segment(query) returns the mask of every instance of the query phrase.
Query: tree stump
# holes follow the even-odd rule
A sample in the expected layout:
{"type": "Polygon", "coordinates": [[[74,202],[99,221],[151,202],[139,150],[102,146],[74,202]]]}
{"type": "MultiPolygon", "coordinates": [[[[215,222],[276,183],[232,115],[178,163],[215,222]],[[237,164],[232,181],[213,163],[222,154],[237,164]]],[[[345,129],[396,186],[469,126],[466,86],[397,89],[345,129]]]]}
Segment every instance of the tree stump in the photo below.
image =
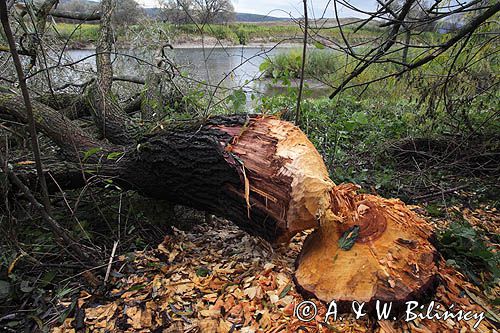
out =
{"type": "Polygon", "coordinates": [[[324,302],[336,301],[340,308],[349,308],[352,301],[368,303],[367,308],[373,308],[376,301],[393,302],[395,309],[410,300],[423,300],[435,290],[439,256],[430,241],[432,233],[428,225],[420,219],[400,201],[395,199],[385,199],[371,195],[359,195],[355,193],[356,185],[344,184],[334,188],[331,193],[331,213],[321,221],[321,226],[308,236],[296,264],[295,280],[300,290],[307,294],[313,295],[324,302]]]}

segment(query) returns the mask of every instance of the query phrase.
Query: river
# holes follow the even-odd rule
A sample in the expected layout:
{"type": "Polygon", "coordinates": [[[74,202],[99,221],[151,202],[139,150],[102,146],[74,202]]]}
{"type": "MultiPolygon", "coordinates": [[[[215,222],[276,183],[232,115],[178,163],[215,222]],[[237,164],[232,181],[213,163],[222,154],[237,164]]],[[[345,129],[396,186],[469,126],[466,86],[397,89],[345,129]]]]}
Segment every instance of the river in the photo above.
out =
{"type": "MultiPolygon", "coordinates": [[[[242,88],[247,96],[247,104],[250,104],[250,94],[263,95],[273,95],[284,92],[285,88],[270,84],[270,80],[264,79],[259,69],[262,62],[267,58],[277,54],[289,51],[292,47],[277,47],[273,48],[255,47],[199,48],[177,48],[170,50],[166,50],[166,56],[173,61],[181,72],[189,75],[191,83],[202,82],[214,86],[219,85],[223,88],[236,89],[242,88]]],[[[136,52],[129,50],[125,51],[118,51],[114,58],[115,74],[124,75],[143,76],[152,69],[150,64],[156,63],[155,55],[151,52],[136,52]],[[145,62],[138,60],[142,58],[145,62]]],[[[74,61],[85,59],[81,62],[95,69],[95,63],[94,50],[68,50],[67,54],[68,58],[74,61]]],[[[325,96],[326,92],[325,88],[315,82],[308,82],[312,89],[312,97],[325,96]]]]}

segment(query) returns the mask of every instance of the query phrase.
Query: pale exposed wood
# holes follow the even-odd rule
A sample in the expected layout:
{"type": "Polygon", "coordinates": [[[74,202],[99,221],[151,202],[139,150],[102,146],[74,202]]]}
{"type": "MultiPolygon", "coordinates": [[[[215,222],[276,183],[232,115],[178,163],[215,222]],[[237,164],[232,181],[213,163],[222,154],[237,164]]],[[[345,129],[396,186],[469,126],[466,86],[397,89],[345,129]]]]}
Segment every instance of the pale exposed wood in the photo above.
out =
{"type": "Polygon", "coordinates": [[[243,198],[247,196],[252,206],[268,213],[282,231],[276,242],[286,241],[299,231],[316,228],[306,241],[300,257],[297,262],[296,281],[303,291],[327,302],[332,300],[349,302],[353,301],[366,302],[382,301],[401,302],[411,299],[420,299],[433,289],[437,268],[437,251],[428,239],[433,235],[428,225],[397,199],[385,199],[371,195],[357,195],[358,186],[351,184],[335,185],[330,179],[324,163],[316,149],[300,129],[290,123],[271,117],[260,116],[249,119],[243,127],[218,127],[233,137],[232,141],[223,147],[229,153],[228,161],[236,159],[236,165],[241,164],[244,170],[242,183],[249,184],[244,188],[232,188],[233,192],[243,198]],[[340,249],[338,242],[342,235],[355,225],[360,227],[359,235],[350,251],[340,249]]]}
{"type": "Polygon", "coordinates": [[[371,195],[357,195],[355,191],[356,187],[350,183],[335,187],[332,192],[333,202],[333,215],[322,221],[321,226],[307,238],[297,263],[296,282],[305,292],[313,295],[326,302],[333,300],[340,302],[372,302],[379,301],[401,302],[420,299],[426,296],[427,292],[432,292],[438,270],[437,262],[438,258],[436,250],[429,240],[432,234],[427,224],[406,207],[401,201],[394,199],[385,199],[371,195]],[[354,225],[360,225],[360,234],[351,250],[343,250],[339,247],[338,240],[347,229],[354,225]]]}
{"type": "MultiPolygon", "coordinates": [[[[334,184],[328,177],[328,172],[320,155],[313,145],[299,128],[290,123],[271,117],[262,116],[249,119],[248,124],[243,128],[220,128],[234,136],[232,141],[225,149],[242,161],[250,186],[250,197],[251,205],[263,207],[274,220],[278,221],[278,225],[286,231],[276,242],[285,242],[298,232],[307,229],[318,227],[320,218],[325,214],[330,205],[330,198],[329,194],[334,184]]],[[[241,196],[245,194],[233,188],[234,192],[241,196]]]]}
{"type": "MultiPolygon", "coordinates": [[[[99,170],[103,175],[116,176],[115,181],[125,188],[135,189],[144,195],[159,198],[205,210],[214,214],[227,217],[244,229],[274,243],[286,242],[298,232],[308,229],[317,229],[309,237],[297,262],[296,282],[306,292],[324,301],[363,301],[370,302],[374,300],[399,301],[418,299],[431,290],[437,273],[436,251],[428,239],[433,234],[427,225],[398,200],[390,200],[370,195],[357,195],[355,185],[347,184],[336,186],[330,178],[321,156],[302,131],[291,123],[267,116],[248,116],[216,117],[186,126],[170,127],[146,137],[137,144],[129,147],[118,161],[103,160],[99,170]],[[344,231],[355,225],[360,225],[360,234],[353,247],[349,251],[339,250],[338,241],[344,231]]],[[[73,126],[68,121],[44,126],[42,114],[49,114],[50,107],[36,108],[40,114],[38,126],[64,148],[64,140],[57,135],[59,129],[66,134],[73,126]]],[[[23,110],[12,105],[9,109],[12,114],[23,110]]],[[[87,148],[86,136],[80,135],[87,148]]],[[[64,118],[54,110],[54,115],[64,118]]]]}

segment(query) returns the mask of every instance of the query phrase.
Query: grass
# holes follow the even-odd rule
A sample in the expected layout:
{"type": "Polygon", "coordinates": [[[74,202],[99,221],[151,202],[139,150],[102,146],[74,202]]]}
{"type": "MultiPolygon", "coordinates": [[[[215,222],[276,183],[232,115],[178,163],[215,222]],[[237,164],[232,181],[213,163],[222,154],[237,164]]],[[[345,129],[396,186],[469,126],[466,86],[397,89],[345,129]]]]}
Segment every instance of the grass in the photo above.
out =
{"type": "MultiPolygon", "coordinates": [[[[290,77],[299,79],[302,65],[302,49],[294,49],[284,53],[280,53],[270,58],[265,59],[263,63],[261,64],[260,69],[266,77],[281,79],[290,77]]],[[[316,78],[323,79],[336,72],[342,65],[342,54],[328,50],[313,50],[308,52],[306,56],[305,73],[305,78],[316,78]]]]}
{"type": "Polygon", "coordinates": [[[64,40],[70,39],[71,41],[85,43],[89,43],[97,41],[99,30],[99,26],[94,24],[82,24],[80,25],[64,23],[58,23],[53,26],[53,30],[56,36],[61,39],[64,40]]]}
{"type": "MultiPolygon", "coordinates": [[[[169,25],[172,30],[196,36],[203,34],[224,40],[230,41],[236,44],[245,45],[251,42],[259,42],[263,41],[270,42],[280,42],[287,39],[302,39],[303,31],[298,25],[291,23],[272,24],[252,23],[231,23],[226,25],[217,24],[195,25],[196,24],[169,25]]],[[[380,29],[368,28],[364,28],[357,32],[355,36],[357,41],[365,40],[380,33],[380,29]]],[[[341,38],[340,32],[336,29],[328,29],[320,31],[322,35],[329,38],[341,38]]],[[[347,28],[346,33],[352,32],[352,28],[347,28]]]]}

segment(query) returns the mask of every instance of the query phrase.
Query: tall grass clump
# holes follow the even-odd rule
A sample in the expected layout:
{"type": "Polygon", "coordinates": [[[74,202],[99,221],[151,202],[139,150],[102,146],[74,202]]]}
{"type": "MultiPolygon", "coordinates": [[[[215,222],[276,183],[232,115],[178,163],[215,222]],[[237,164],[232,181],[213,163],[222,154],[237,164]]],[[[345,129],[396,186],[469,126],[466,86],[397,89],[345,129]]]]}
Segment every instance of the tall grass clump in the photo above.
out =
{"type": "MultiPolygon", "coordinates": [[[[294,49],[286,53],[280,53],[272,57],[265,60],[262,64],[260,68],[264,75],[266,77],[278,79],[287,78],[300,78],[302,59],[302,50],[294,49]]],[[[323,79],[328,77],[335,73],[340,68],[342,61],[342,55],[339,53],[327,50],[311,50],[306,55],[306,60],[304,74],[306,78],[312,78],[323,79]]]]}

